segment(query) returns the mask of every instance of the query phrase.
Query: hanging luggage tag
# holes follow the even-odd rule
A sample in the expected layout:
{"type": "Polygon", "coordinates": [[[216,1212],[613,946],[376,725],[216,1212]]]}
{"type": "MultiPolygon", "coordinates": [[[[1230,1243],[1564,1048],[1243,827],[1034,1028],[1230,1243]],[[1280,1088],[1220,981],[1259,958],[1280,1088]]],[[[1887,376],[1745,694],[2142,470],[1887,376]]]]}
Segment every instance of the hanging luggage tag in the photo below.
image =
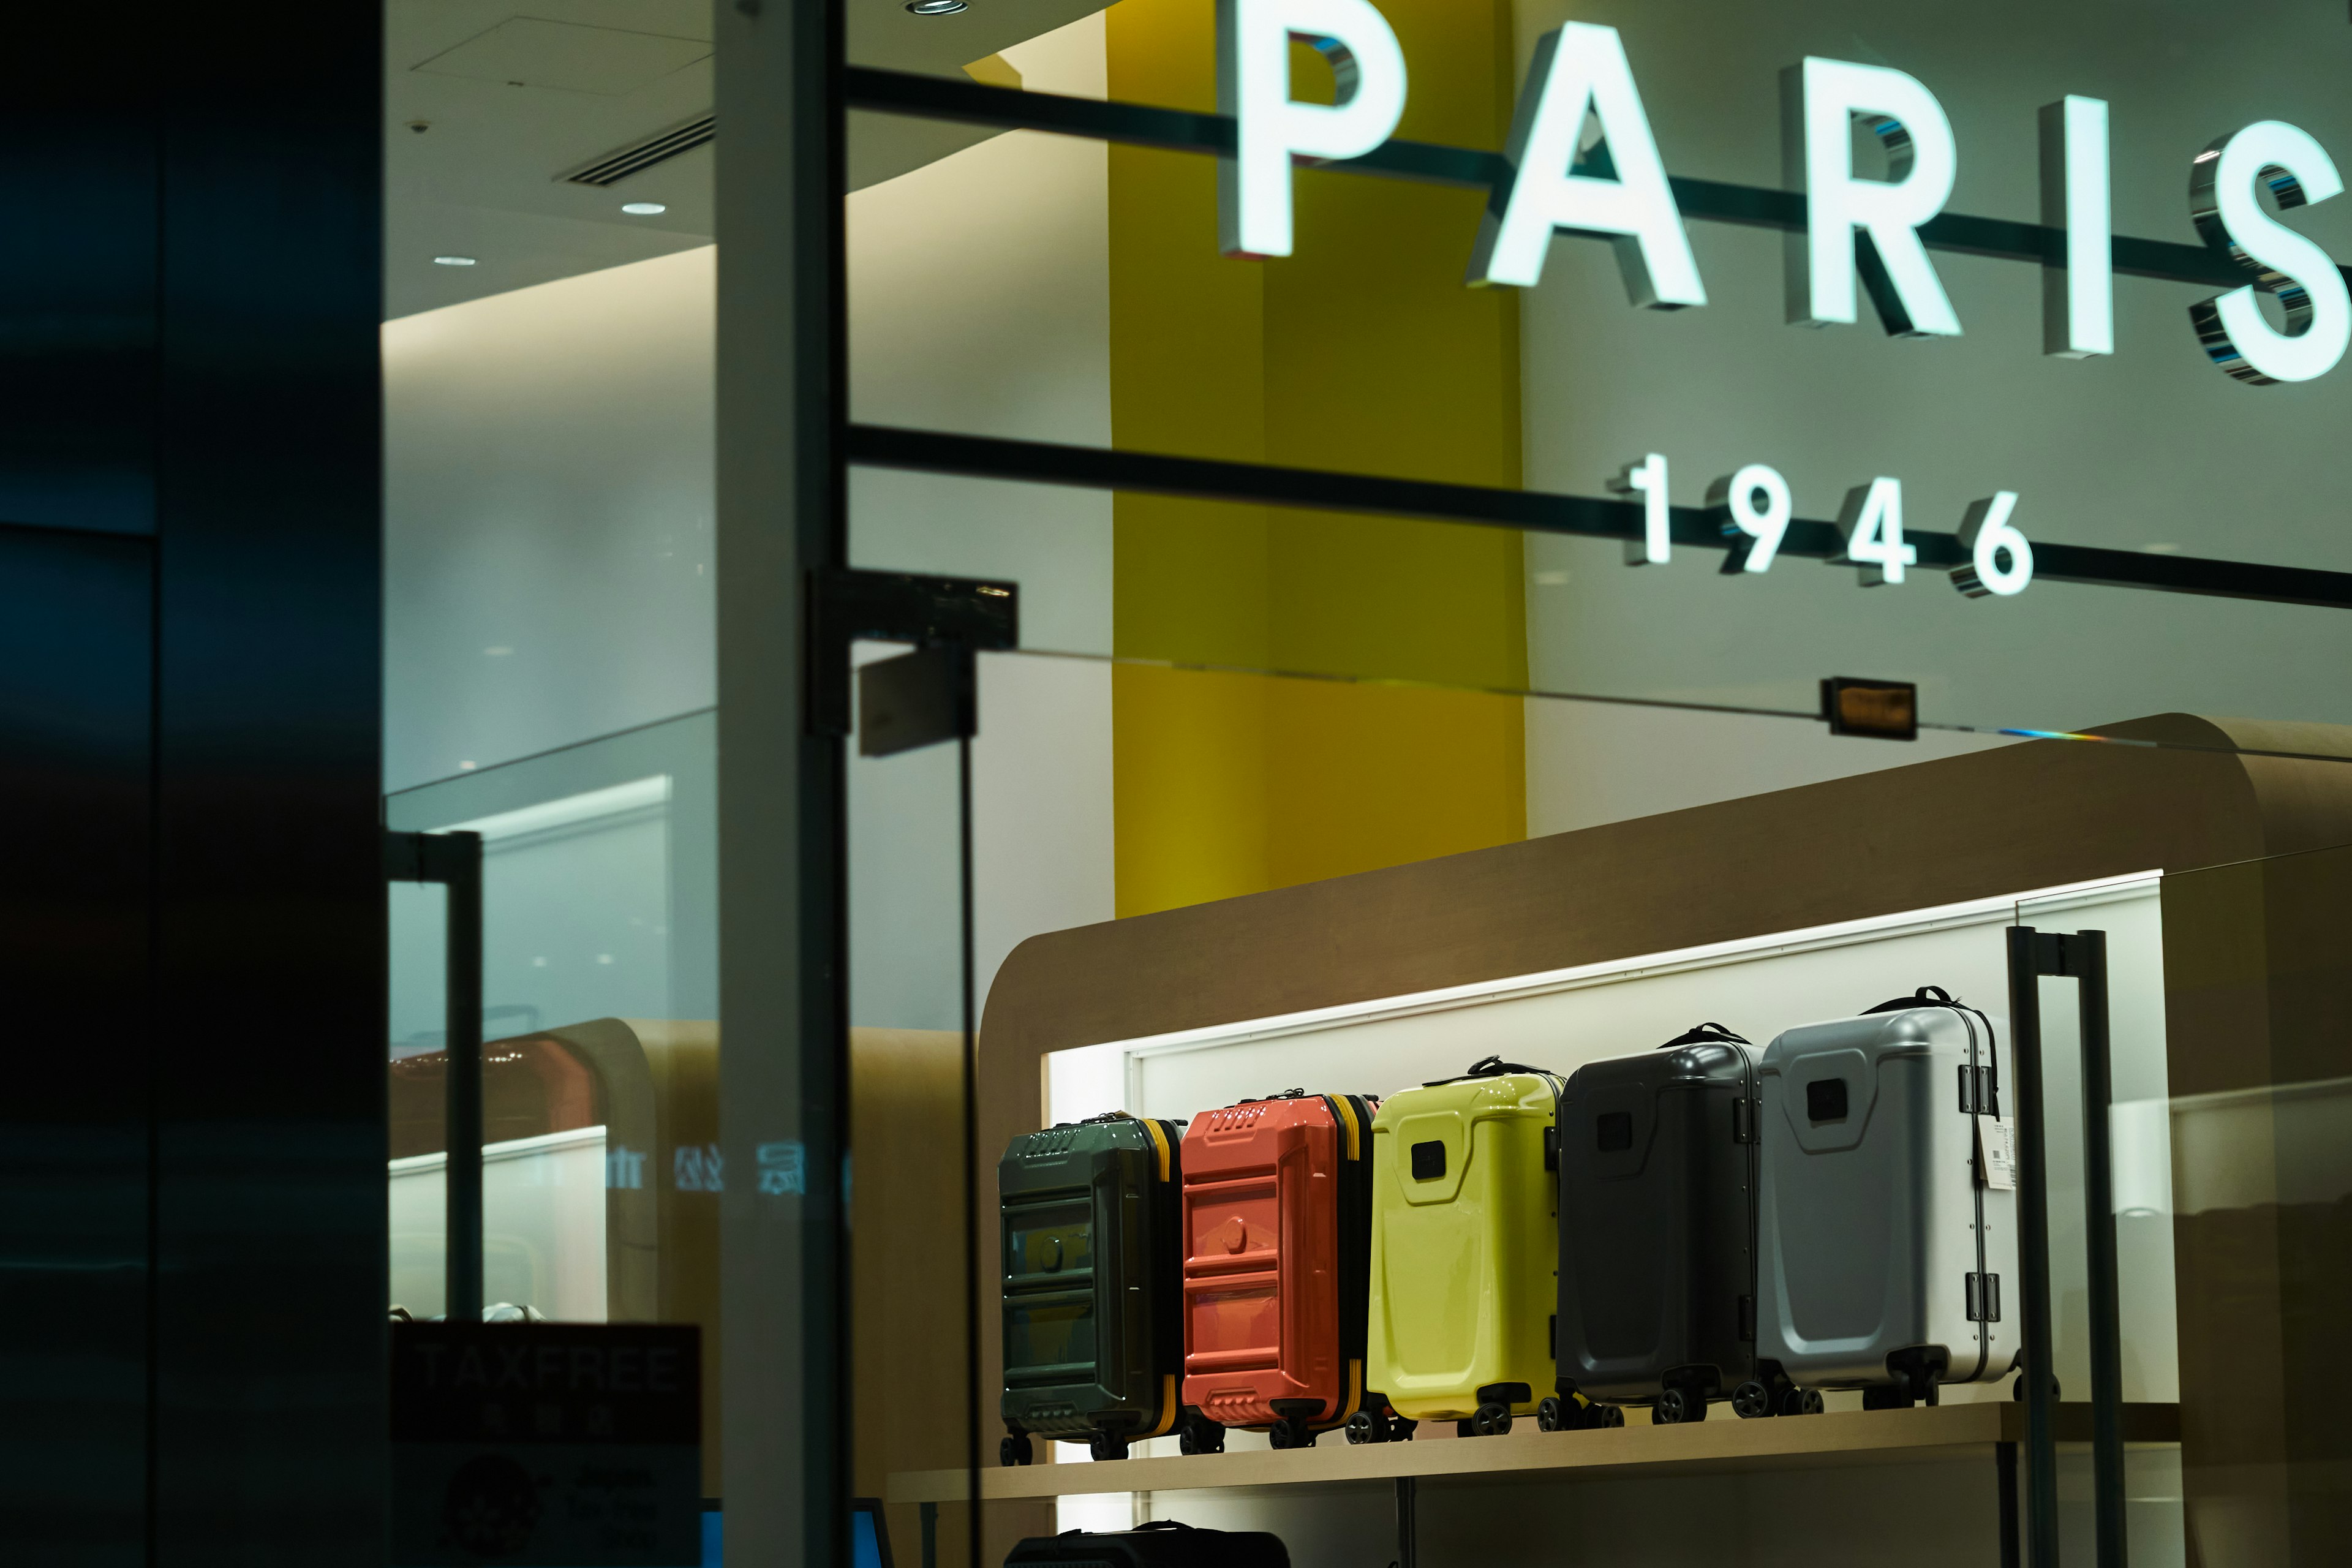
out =
{"type": "Polygon", "coordinates": [[[1996,1190],[2014,1190],[2016,1184],[2014,1119],[1978,1113],[1974,1118],[1978,1134],[1979,1168],[1986,1187],[1996,1190]]]}

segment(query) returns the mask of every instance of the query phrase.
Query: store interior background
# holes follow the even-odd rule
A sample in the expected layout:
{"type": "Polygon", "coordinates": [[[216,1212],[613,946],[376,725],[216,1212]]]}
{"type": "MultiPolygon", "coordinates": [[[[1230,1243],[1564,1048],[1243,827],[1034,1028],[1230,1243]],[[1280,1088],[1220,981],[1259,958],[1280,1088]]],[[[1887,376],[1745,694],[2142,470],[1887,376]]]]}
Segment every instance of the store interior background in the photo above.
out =
{"type": "MultiPolygon", "coordinates": [[[[1875,473],[1901,476],[1913,527],[1945,528],[1994,487],[2020,491],[2019,525],[2050,539],[2346,569],[2352,545],[2324,533],[2339,383],[2247,389],[2201,362],[2180,286],[2119,279],[2116,356],[2081,363],[2040,354],[2040,279],[2014,264],[1937,258],[1968,333],[1958,342],[1890,342],[1871,323],[1810,332],[1782,326],[1778,237],[1712,224],[1690,226],[1711,305],[1674,314],[1633,310],[1601,247],[1557,241],[1541,286],[1516,296],[1458,286],[1475,207],[1458,194],[1331,175],[1299,178],[1300,255],[1268,264],[1218,259],[1206,160],[855,115],[850,216],[855,416],[862,421],[1459,478],[1589,495],[1642,451],[1666,451],[1682,503],[1741,461],[1774,462],[1812,517],[1875,473]]],[[[710,107],[708,8],[654,0],[506,6],[392,0],[388,105],[386,788],[404,826],[494,823],[492,1003],[518,1018],[694,1016],[716,1003],[707,904],[712,637],[712,146],[601,189],[557,174],[710,107]],[[506,815],[635,783],[556,816],[506,815]]],[[[2329,611],[2039,584],[2018,601],[1965,601],[1935,574],[1864,593],[1845,571],[1790,560],[1759,582],[1719,577],[1713,556],[1628,571],[1612,544],[857,470],[852,487],[856,563],[1016,579],[1029,648],[1801,710],[1826,673],[1916,679],[1928,719],[2068,729],[2167,710],[2344,721],[2343,637],[2329,611]]],[[[1999,744],[1934,731],[1899,749],[1783,719],[1187,673],[1027,657],[986,659],[977,770],[981,982],[1028,934],[1999,744]]],[[[1621,27],[1671,169],[1777,184],[1778,66],[1808,51],[1904,65],[1938,91],[1962,149],[1954,211],[2036,216],[2035,108],[2070,90],[2113,100],[2117,232],[2183,239],[2188,160],[2218,132],[2275,114],[2352,150],[2329,47],[2286,51],[2242,15],[2184,5],[2128,34],[2017,5],[1962,22],[1840,4],[1727,12],[1693,4],[1580,7],[1621,27]]],[[[855,8],[855,59],[1066,93],[1211,105],[1210,7],[1185,0],[1063,0],[914,18],[894,5],[855,8]]],[[[954,1025],[952,756],[937,752],[853,764],[857,1023],[922,1028],[954,1025]]],[[[1497,145],[1532,42],[1566,7],[1391,0],[1414,81],[1404,134],[1497,145]]],[[[394,1042],[437,1037],[430,895],[402,904],[394,1042]]],[[[2352,202],[2297,214],[2321,242],[2352,249],[2352,202]]]]}

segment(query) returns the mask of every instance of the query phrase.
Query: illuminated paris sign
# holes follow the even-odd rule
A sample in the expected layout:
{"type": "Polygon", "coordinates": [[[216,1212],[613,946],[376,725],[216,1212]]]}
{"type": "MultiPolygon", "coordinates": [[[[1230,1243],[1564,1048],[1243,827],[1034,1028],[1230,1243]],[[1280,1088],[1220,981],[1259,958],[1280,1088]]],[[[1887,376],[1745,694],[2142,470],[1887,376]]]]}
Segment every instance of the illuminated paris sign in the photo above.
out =
{"type": "MultiPolygon", "coordinates": [[[[1957,171],[1957,142],[1943,107],[1921,81],[1895,68],[1810,57],[1783,73],[1785,169],[1808,203],[1802,247],[1790,247],[1787,320],[1809,328],[1855,323],[1863,260],[1876,263],[1874,303],[1893,335],[1956,338],[1963,330],[1918,232],[1948,201],[1957,171]],[[1858,174],[1852,156],[1856,124],[1874,133],[1886,153],[1886,178],[1858,174]]],[[[1633,305],[1664,310],[1706,306],[1707,294],[1617,30],[1572,22],[1542,37],[1519,98],[1506,155],[1511,177],[1480,222],[1465,281],[1472,286],[1535,286],[1555,233],[1611,240],[1633,305]],[[1608,166],[1579,160],[1588,122],[1597,129],[1608,166]]],[[[1278,258],[1292,253],[1292,164],[1367,155],[1391,137],[1406,104],[1407,68],[1395,35],[1370,0],[1219,0],[1219,109],[1237,121],[1236,153],[1220,163],[1220,248],[1232,257],[1278,258]],[[1332,64],[1338,90],[1329,107],[1291,100],[1288,48],[1293,38],[1311,44],[1332,64]]],[[[2207,354],[2222,372],[2252,385],[2315,380],[2336,367],[2352,340],[2352,293],[2326,251],[2263,210],[2256,189],[2267,185],[2282,210],[2332,199],[2344,186],[2329,154],[2304,130],[2266,120],[2217,139],[2191,163],[2189,208],[2201,237],[2248,270],[2247,284],[2191,306],[2190,321],[2207,354]],[[2259,308],[2258,291],[2276,296],[2285,324],[2274,327],[2259,308]]],[[[2077,359],[2114,353],[2107,103],[2072,95],[2042,110],[2043,209],[2066,237],[2045,294],[2045,353],[2077,359]]],[[[1787,482],[1770,467],[1754,463],[1714,485],[1708,496],[1735,547],[1727,570],[1767,571],[1792,511],[1787,482]]],[[[2031,544],[2008,521],[2018,497],[2005,489],[1970,508],[1959,533],[1973,560],[1951,575],[1971,596],[2015,595],[2032,580],[2031,544]]],[[[1849,496],[1842,523],[1864,583],[1901,583],[1916,552],[1904,542],[1900,481],[1882,476],[1849,496]]],[[[1645,500],[1646,537],[1627,546],[1635,564],[1667,560],[1666,458],[1654,454],[1629,468],[1616,488],[1645,500]]]]}

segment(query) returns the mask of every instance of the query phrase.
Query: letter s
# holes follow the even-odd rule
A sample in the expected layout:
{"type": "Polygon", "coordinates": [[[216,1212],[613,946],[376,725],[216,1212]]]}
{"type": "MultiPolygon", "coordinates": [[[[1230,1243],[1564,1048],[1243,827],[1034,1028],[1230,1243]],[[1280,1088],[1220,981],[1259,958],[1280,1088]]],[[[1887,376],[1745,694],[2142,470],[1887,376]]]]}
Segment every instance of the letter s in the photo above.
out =
{"type": "Polygon", "coordinates": [[[2352,297],[2338,268],[2317,244],[2264,212],[2255,193],[2256,183],[2268,184],[2283,210],[2336,197],[2345,188],[2331,158],[2308,133],[2290,124],[2266,120],[2216,141],[2191,163],[2190,213],[2202,237],[2255,274],[2258,281],[2189,307],[2201,344],[2216,365],[2233,377],[2255,385],[2313,380],[2334,369],[2352,342],[2352,297]],[[2277,330],[2263,316],[2256,291],[2275,293],[2287,319],[2286,331],[2277,330]]]}

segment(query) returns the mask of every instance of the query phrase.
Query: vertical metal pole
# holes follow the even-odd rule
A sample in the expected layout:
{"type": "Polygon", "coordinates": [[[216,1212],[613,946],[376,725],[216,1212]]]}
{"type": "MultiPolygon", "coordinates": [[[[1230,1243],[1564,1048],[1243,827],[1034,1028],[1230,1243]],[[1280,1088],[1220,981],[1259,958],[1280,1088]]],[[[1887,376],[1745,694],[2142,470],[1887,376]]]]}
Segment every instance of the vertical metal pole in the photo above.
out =
{"type": "Polygon", "coordinates": [[[978,1159],[971,729],[962,700],[962,677],[975,657],[967,649],[955,651],[959,680],[958,793],[958,841],[962,1069],[962,1188],[967,1415],[967,1462],[971,1514],[968,1536],[970,1568],[981,1568],[983,1554],[982,1484],[982,1427],[980,1231],[978,1159]]]}
{"type": "Polygon", "coordinates": [[[2000,1539],[2000,1562],[2002,1568],[2020,1568],[2020,1520],[2017,1466],[2017,1445],[2011,1442],[2001,1442],[1995,1445],[1996,1475],[2000,1539]]]}
{"type": "Polygon", "coordinates": [[[2120,1431],[2121,1373],[2117,1244],[2114,1209],[2110,1114],[2112,1082],[2105,932],[2088,930],[2065,938],[2068,972],[2077,980],[2079,991],[2085,1222],[2094,1436],[2095,1540],[2098,1568],[2124,1568],[2127,1559],[2123,1443],[2120,1431]]]}
{"type": "Polygon", "coordinates": [[[2031,927],[2010,927],[2007,937],[2011,1015],[2018,1121],[2017,1180],[2024,1368],[2027,1415],[2027,1562],[2031,1568],[2059,1568],[2054,1434],[2052,1405],[2053,1345],[2042,1061],[2039,1008],[2040,934],[2031,927]]]}
{"type": "Polygon", "coordinates": [[[482,844],[477,833],[452,833],[429,836],[436,879],[446,883],[446,1121],[445,1313],[450,1322],[478,1322],[484,1308],[482,1173],[483,1113],[482,1057],[483,951],[482,844]]]}
{"type": "Polygon", "coordinates": [[[1396,1568],[1415,1568],[1416,1550],[1416,1478],[1403,1475],[1395,1480],[1395,1506],[1398,1555],[1396,1568]]]}
{"type": "Polygon", "coordinates": [[[824,721],[814,673],[826,668],[809,608],[812,584],[848,563],[843,433],[847,416],[843,72],[844,0],[732,0],[713,5],[716,113],[728,126],[728,155],[715,165],[718,279],[716,487],[719,1005],[728,1041],[719,1057],[721,1138],[730,1175],[720,1196],[723,1475],[729,1562],[845,1568],[852,1559],[850,1457],[866,1412],[854,1396],[847,1208],[850,1175],[846,808],[843,741],[824,721]],[[763,1192],[756,1178],[763,1148],[794,1161],[803,1181],[763,1192]]]}
{"type": "MultiPolygon", "coordinates": [[[[795,237],[794,300],[798,499],[793,528],[802,567],[813,574],[849,565],[849,507],[845,436],[850,416],[846,235],[845,0],[790,0],[795,32],[795,237]]],[[[802,1084],[810,1113],[830,1118],[823,1137],[824,1157],[842,1172],[853,1158],[849,990],[849,837],[845,747],[841,737],[818,735],[810,693],[804,686],[799,825],[803,847],[803,984],[824,976],[823,992],[810,984],[803,1008],[802,1084]]],[[[804,1320],[803,1385],[809,1396],[803,1416],[812,1435],[831,1420],[843,1428],[837,1453],[814,1441],[805,1450],[811,1500],[804,1560],[814,1568],[851,1568],[854,1560],[851,1387],[855,1329],[846,1194],[837,1189],[825,1224],[809,1230],[804,1257],[811,1287],[827,1292],[826,1312],[804,1320]]],[[[980,1510],[975,1495],[971,1518],[976,1563],[980,1510]]]]}

